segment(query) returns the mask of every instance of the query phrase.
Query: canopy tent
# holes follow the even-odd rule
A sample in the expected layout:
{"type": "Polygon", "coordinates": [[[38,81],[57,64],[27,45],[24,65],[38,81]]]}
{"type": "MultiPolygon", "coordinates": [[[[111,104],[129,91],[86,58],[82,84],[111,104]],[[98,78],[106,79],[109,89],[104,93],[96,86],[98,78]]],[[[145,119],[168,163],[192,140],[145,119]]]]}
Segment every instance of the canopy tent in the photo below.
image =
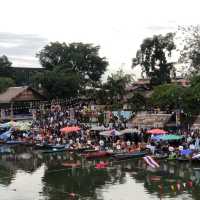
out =
{"type": "Polygon", "coordinates": [[[128,128],[130,129],[125,129],[119,132],[123,133],[121,134],[132,133],[138,133],[140,131],[138,129],[132,128],[128,128]]]}
{"type": "Polygon", "coordinates": [[[15,121],[11,121],[9,122],[0,124],[0,127],[3,128],[8,128],[16,126],[16,122],[15,121]]]}
{"type": "Polygon", "coordinates": [[[21,131],[27,131],[31,129],[31,127],[32,123],[30,122],[16,122],[15,126],[13,127],[21,131]]]}
{"type": "Polygon", "coordinates": [[[105,131],[110,129],[111,128],[107,128],[103,126],[96,126],[94,127],[93,127],[89,130],[94,131],[105,131]]]}
{"type": "Polygon", "coordinates": [[[114,128],[113,130],[105,131],[99,133],[99,135],[107,137],[116,136],[120,136],[124,134],[120,132],[115,130],[114,128]]]}
{"type": "Polygon", "coordinates": [[[186,150],[182,150],[180,151],[181,155],[188,155],[192,154],[192,150],[188,149],[184,149],[186,150]]]}
{"type": "Polygon", "coordinates": [[[9,130],[0,135],[0,140],[1,140],[5,141],[11,137],[12,131],[11,133],[12,128],[9,129],[9,130]]]}
{"type": "Polygon", "coordinates": [[[70,127],[65,127],[61,129],[60,128],[61,133],[68,134],[66,133],[76,132],[81,130],[80,127],[76,126],[72,126],[70,127]]]}
{"type": "Polygon", "coordinates": [[[32,123],[33,122],[25,121],[27,122],[23,121],[15,122],[16,121],[11,121],[6,123],[0,124],[0,128],[11,128],[11,127],[15,129],[17,129],[21,131],[25,131],[30,130],[32,123]]]}
{"type": "Polygon", "coordinates": [[[168,132],[164,130],[160,129],[152,129],[150,130],[149,130],[145,133],[150,134],[155,134],[159,135],[163,134],[167,134],[168,132]]]}
{"type": "Polygon", "coordinates": [[[161,135],[153,136],[151,139],[159,141],[161,140],[165,141],[180,140],[184,137],[179,135],[167,134],[169,135],[161,135]]]}

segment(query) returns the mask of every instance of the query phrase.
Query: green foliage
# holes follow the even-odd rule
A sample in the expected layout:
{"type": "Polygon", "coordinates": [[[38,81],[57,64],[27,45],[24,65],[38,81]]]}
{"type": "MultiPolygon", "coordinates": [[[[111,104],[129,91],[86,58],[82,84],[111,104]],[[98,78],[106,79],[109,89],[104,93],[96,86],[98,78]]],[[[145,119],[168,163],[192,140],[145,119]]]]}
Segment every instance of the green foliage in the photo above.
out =
{"type": "Polygon", "coordinates": [[[77,95],[79,87],[79,83],[80,81],[79,76],[75,73],[63,74],[65,73],[54,71],[45,71],[45,72],[37,74],[38,75],[34,76],[33,81],[36,85],[37,87],[40,83],[42,86],[49,99],[56,98],[65,98],[78,96],[77,95]]]}
{"type": "Polygon", "coordinates": [[[150,79],[152,85],[158,85],[168,83],[170,82],[170,72],[172,71],[173,67],[173,63],[169,62],[168,61],[168,57],[171,57],[171,53],[176,47],[174,43],[174,35],[173,33],[169,33],[164,36],[160,35],[156,35],[151,38],[147,38],[144,40],[136,54],[136,58],[133,59],[132,63],[132,67],[134,67],[138,65],[141,65],[142,69],[142,73],[145,73],[150,79]]]}
{"type": "Polygon", "coordinates": [[[126,89],[125,91],[127,85],[132,83],[133,77],[132,79],[132,75],[128,74],[126,74],[121,70],[120,70],[115,73],[116,74],[111,74],[111,76],[108,76],[107,81],[104,85],[105,90],[109,91],[108,92],[108,95],[112,103],[114,104],[114,103],[118,105],[120,101],[123,101],[123,98],[126,93],[126,89]]]}
{"type": "Polygon", "coordinates": [[[188,88],[186,90],[183,97],[184,101],[183,102],[184,111],[187,113],[192,114],[199,114],[200,110],[200,76],[194,76],[191,81],[191,86],[188,88]]]}
{"type": "Polygon", "coordinates": [[[176,109],[181,108],[183,100],[183,98],[185,90],[184,88],[178,85],[174,84],[166,84],[162,85],[155,87],[151,96],[151,98],[150,100],[153,105],[156,106],[160,107],[162,109],[176,109]]]}
{"type": "Polygon", "coordinates": [[[180,62],[189,66],[187,73],[189,75],[195,75],[196,73],[200,73],[200,25],[197,25],[195,26],[192,25],[190,26],[179,27],[180,37],[182,41],[181,42],[182,45],[180,51],[180,57],[179,62],[180,62]]]}
{"type": "Polygon", "coordinates": [[[130,99],[128,99],[128,103],[130,104],[131,108],[134,112],[137,112],[145,109],[147,101],[147,100],[141,93],[137,92],[136,91],[130,99]]]}
{"type": "Polygon", "coordinates": [[[84,84],[89,81],[96,81],[100,80],[101,76],[105,71],[108,64],[108,63],[104,57],[100,57],[99,55],[99,51],[100,47],[98,46],[93,46],[92,44],[74,43],[67,44],[65,43],[54,42],[47,45],[37,54],[37,57],[39,57],[40,62],[43,67],[48,70],[54,70],[59,67],[60,70],[63,71],[67,72],[68,71],[72,71],[79,74],[81,80],[84,84]]]}
{"type": "Polygon", "coordinates": [[[0,92],[4,92],[8,87],[11,87],[15,85],[13,80],[10,78],[4,77],[0,77],[0,92]]]}
{"type": "Polygon", "coordinates": [[[12,63],[8,60],[7,56],[4,55],[0,57],[0,77],[12,77],[13,73],[12,75],[12,69],[11,67],[12,63]]]}

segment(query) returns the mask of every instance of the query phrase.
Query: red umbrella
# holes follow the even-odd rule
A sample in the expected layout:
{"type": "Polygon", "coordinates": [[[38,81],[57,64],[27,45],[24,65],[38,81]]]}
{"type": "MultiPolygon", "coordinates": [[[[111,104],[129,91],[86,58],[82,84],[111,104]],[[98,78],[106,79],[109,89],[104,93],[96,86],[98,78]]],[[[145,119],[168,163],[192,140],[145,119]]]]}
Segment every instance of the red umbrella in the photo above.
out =
{"type": "Polygon", "coordinates": [[[73,126],[69,127],[65,127],[59,130],[62,131],[60,132],[67,134],[65,133],[77,132],[75,131],[80,131],[80,127],[76,126],[73,126]]]}
{"type": "Polygon", "coordinates": [[[167,131],[160,129],[152,129],[150,130],[149,130],[145,133],[152,134],[164,134],[169,133],[167,131]]]}

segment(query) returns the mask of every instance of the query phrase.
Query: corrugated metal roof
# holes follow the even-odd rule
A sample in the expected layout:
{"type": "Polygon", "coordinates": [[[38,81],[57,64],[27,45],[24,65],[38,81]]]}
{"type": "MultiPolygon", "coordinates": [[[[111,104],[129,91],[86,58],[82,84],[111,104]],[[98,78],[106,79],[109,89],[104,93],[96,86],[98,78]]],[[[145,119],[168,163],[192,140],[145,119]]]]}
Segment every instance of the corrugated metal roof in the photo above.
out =
{"type": "MultiPolygon", "coordinates": [[[[10,87],[4,92],[0,94],[0,103],[9,103],[13,101],[16,97],[25,91],[29,88],[32,90],[34,90],[28,86],[23,86],[21,87],[10,87]]],[[[37,92],[39,94],[36,90],[35,92],[37,92]]],[[[42,96],[41,94],[40,96],[42,96]]]]}

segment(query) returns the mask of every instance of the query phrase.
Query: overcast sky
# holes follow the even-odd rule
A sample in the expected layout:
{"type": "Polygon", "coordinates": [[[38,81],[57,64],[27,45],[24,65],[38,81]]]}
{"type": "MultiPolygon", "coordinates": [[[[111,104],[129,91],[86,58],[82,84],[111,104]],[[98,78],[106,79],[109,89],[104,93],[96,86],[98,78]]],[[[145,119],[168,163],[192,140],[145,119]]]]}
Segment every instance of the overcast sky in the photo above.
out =
{"type": "Polygon", "coordinates": [[[0,55],[5,54],[10,58],[14,66],[38,67],[39,65],[35,56],[36,52],[51,41],[70,42],[76,42],[93,43],[101,46],[100,56],[106,56],[110,64],[108,70],[111,72],[115,71],[121,67],[127,72],[132,72],[131,67],[131,61],[144,38],[152,36],[153,34],[164,33],[176,30],[178,25],[197,25],[200,21],[200,14],[199,10],[200,4],[198,0],[115,0],[16,0],[1,0],[0,25],[0,55]]]}

